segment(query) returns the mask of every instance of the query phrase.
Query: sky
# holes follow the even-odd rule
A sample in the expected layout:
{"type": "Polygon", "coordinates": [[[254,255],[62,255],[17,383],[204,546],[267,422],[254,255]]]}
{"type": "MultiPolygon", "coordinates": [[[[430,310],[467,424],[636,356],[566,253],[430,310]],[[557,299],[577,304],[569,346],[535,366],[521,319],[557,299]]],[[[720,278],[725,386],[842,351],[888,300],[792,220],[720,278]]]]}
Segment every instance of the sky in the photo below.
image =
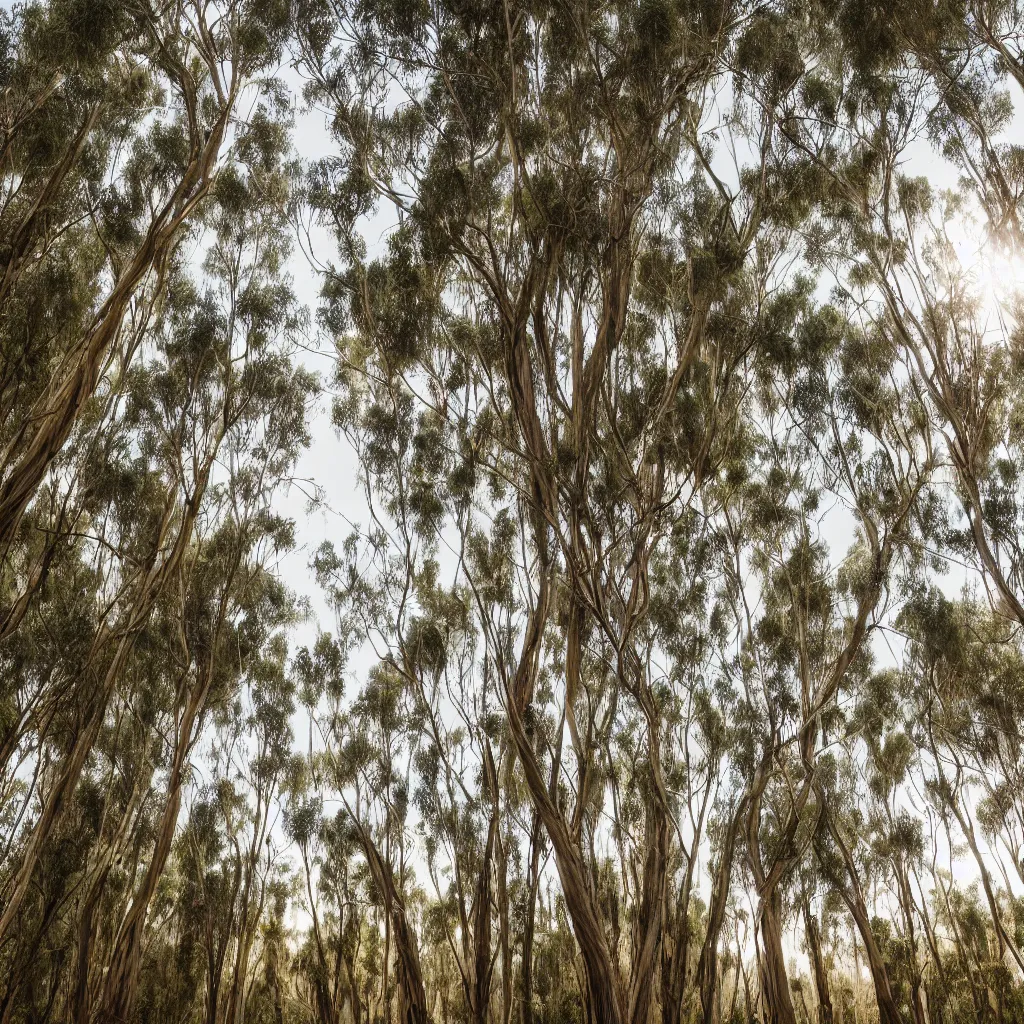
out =
{"type": "MultiPolygon", "coordinates": [[[[296,646],[313,642],[318,632],[334,630],[334,614],[309,569],[313,554],[324,541],[342,542],[356,524],[366,524],[367,508],[355,453],[330,423],[331,379],[334,363],[333,342],[317,328],[316,317],[322,278],[304,247],[295,246],[287,268],[299,302],[309,311],[311,320],[306,347],[299,357],[305,365],[320,375],[325,387],[310,416],[311,444],[303,454],[296,469],[295,482],[282,502],[282,510],[296,521],[297,545],[279,563],[282,577],[295,592],[308,600],[310,615],[294,629],[296,646]]],[[[1003,260],[981,245],[980,231],[974,224],[953,225],[953,236],[959,258],[968,266],[976,265],[995,312],[998,297],[1006,293],[1006,284],[1024,282],[1024,265],[1003,260]]],[[[292,67],[283,66],[280,74],[295,98],[294,148],[301,159],[310,162],[333,154],[334,148],[328,127],[329,115],[320,109],[306,107],[301,99],[302,78],[292,67]]],[[[909,148],[906,173],[927,175],[937,188],[954,188],[958,180],[955,168],[938,158],[927,139],[919,139],[909,148]]],[[[853,518],[838,512],[822,528],[837,561],[843,558],[853,540],[853,518]]],[[[383,250],[389,232],[395,225],[394,211],[378,210],[363,226],[370,259],[383,250]]],[[[311,224],[312,259],[325,264],[335,258],[335,246],[328,230],[311,224]]],[[[735,167],[722,147],[712,162],[715,172],[728,182],[736,181],[735,167]]],[[[1015,94],[1015,117],[1007,135],[1024,137],[1024,102],[1015,94]]],[[[947,584],[957,591],[963,584],[963,575],[953,566],[947,584]]],[[[820,291],[824,301],[833,282],[823,280],[820,291]]]]}

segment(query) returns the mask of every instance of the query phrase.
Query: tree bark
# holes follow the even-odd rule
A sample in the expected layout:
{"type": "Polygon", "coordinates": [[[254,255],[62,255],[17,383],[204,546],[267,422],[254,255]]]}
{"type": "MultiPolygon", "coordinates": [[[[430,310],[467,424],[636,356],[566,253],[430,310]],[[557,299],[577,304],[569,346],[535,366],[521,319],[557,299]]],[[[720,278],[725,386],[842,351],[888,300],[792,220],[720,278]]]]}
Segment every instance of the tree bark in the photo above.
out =
{"type": "Polygon", "coordinates": [[[168,790],[153,851],[141,884],[117,933],[113,952],[101,995],[100,1018],[115,1021],[129,1019],[133,1007],[142,949],[142,939],[149,907],[170,854],[180,809],[183,771],[194,740],[194,728],[201,715],[209,688],[210,674],[204,672],[204,680],[197,693],[192,694],[176,732],[175,748],[168,783],[168,790]]]}
{"type": "Polygon", "coordinates": [[[768,1017],[768,1024],[797,1024],[796,1012],[792,999],[782,943],[782,909],[781,900],[777,888],[774,893],[760,904],[761,916],[760,926],[763,948],[759,966],[761,989],[768,1017]]]}
{"type": "Polygon", "coordinates": [[[228,95],[223,109],[202,143],[194,139],[190,163],[171,195],[157,213],[137,251],[120,275],[89,329],[49,387],[20,426],[0,458],[0,560],[5,560],[23,515],[57,455],[61,452],[84,408],[95,391],[105,359],[120,330],[127,308],[150,273],[155,272],[162,279],[163,269],[186,223],[206,196],[213,181],[213,172],[234,103],[234,93],[228,95]]]}
{"type": "Polygon", "coordinates": [[[855,862],[848,846],[826,809],[824,815],[825,824],[842,856],[848,878],[848,884],[837,884],[837,889],[851,913],[865,948],[878,1006],[880,1024],[905,1024],[894,997],[885,962],[870,926],[870,918],[863,895],[855,862]]]}
{"type": "Polygon", "coordinates": [[[368,865],[375,882],[383,896],[395,941],[398,983],[401,995],[402,1017],[403,1024],[429,1024],[430,1019],[415,938],[405,913],[404,902],[394,882],[391,866],[383,860],[374,841],[361,822],[356,821],[357,826],[368,865]]]}
{"type": "Polygon", "coordinates": [[[803,912],[808,951],[813,971],[818,1005],[817,1010],[818,1024],[833,1024],[834,1014],[827,970],[821,946],[820,931],[817,919],[811,909],[809,900],[804,900],[803,912]]]}
{"type": "Polygon", "coordinates": [[[698,965],[697,978],[700,997],[702,1024],[717,1024],[718,945],[727,907],[736,842],[746,810],[745,801],[741,800],[734,811],[724,834],[714,878],[708,913],[708,922],[698,965]]]}
{"type": "Polygon", "coordinates": [[[93,645],[93,655],[102,650],[109,641],[117,642],[99,689],[86,709],[83,722],[48,794],[22,857],[7,904],[0,918],[0,946],[6,937],[27,892],[44,844],[63,810],[65,802],[77,784],[86,761],[102,725],[108,705],[139,631],[143,628],[156,602],[177,569],[191,540],[212,462],[211,456],[197,477],[170,550],[161,561],[159,554],[166,531],[169,527],[173,503],[168,502],[153,564],[149,568],[124,620],[117,629],[103,632],[93,645]]]}

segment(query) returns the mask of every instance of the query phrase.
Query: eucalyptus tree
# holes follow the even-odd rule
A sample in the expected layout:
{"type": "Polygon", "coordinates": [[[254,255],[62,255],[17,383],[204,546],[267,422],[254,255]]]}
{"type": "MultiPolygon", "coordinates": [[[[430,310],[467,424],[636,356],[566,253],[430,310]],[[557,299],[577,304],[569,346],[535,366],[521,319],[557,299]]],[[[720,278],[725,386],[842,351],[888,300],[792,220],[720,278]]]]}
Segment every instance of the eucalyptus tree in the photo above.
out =
{"type": "MultiPolygon", "coordinates": [[[[97,11],[97,40],[81,39],[81,60],[93,62],[73,74],[74,65],[52,67],[52,87],[12,126],[9,212],[32,219],[37,206],[58,258],[87,222],[98,226],[82,251],[102,250],[100,265],[85,274],[97,294],[81,297],[82,315],[65,317],[39,327],[38,340],[54,350],[35,352],[23,339],[35,337],[27,325],[18,326],[16,346],[38,371],[36,383],[20,372],[13,372],[15,399],[4,419],[11,432],[5,446],[3,549],[6,563],[28,574],[22,581],[10,577],[15,613],[8,626],[24,621],[27,595],[45,578],[27,559],[8,559],[18,521],[75,426],[83,418],[101,431],[98,445],[83,437],[84,460],[68,475],[75,494],[56,501],[57,509],[82,505],[71,522],[89,538],[92,522],[99,523],[95,554],[96,590],[105,592],[94,637],[81,665],[60,681],[77,703],[75,737],[44,802],[0,918],[0,934],[6,934],[24,894],[40,847],[83,768],[135,636],[186,552],[221,438],[236,412],[221,420],[207,402],[207,416],[193,419],[194,404],[213,383],[209,346],[203,343],[203,326],[212,328],[209,305],[189,287],[176,241],[213,184],[219,154],[238,97],[273,52],[273,41],[261,29],[268,12],[256,14],[248,34],[230,18],[207,25],[212,9],[148,11],[110,7],[97,11]],[[110,105],[113,137],[98,138],[82,159],[91,178],[48,184],[48,150],[30,143],[40,133],[58,134],[49,105],[64,108],[61,89],[98,88],[101,81],[117,86],[117,71],[149,55],[143,76],[159,84],[158,63],[165,61],[164,77],[179,84],[181,105],[134,136],[123,166],[109,163],[122,151],[115,143],[128,106],[116,94],[110,105]],[[162,358],[179,364],[133,372],[127,357],[164,328],[169,337],[162,358]],[[179,294],[154,327],[155,282],[174,281],[179,294]],[[48,208],[51,184],[58,191],[67,184],[68,224],[48,208]],[[135,481],[113,467],[134,462],[131,437],[111,427],[122,424],[138,437],[143,457],[134,461],[135,481]],[[112,498],[120,488],[126,503],[108,519],[99,492],[104,480],[112,498]],[[102,374],[110,387],[100,400],[86,406],[102,374]],[[145,394],[143,387],[167,383],[163,396],[145,394]],[[155,517],[131,504],[141,499],[155,505],[155,517]],[[205,376],[184,372],[190,355],[205,376]],[[159,466],[168,484],[161,511],[159,466]],[[147,458],[154,464],[150,485],[144,484],[147,458]],[[98,222],[103,207],[110,207],[109,225],[98,222]],[[125,574],[118,583],[122,536],[125,574]],[[189,69],[196,46],[205,54],[189,69]],[[143,54],[132,59],[133,46],[143,46],[143,54]]],[[[26,9],[16,13],[17,43],[29,82],[54,55],[40,50],[49,36],[74,50],[85,8],[26,9]]],[[[56,523],[42,522],[42,568],[51,567],[51,548],[68,528],[62,511],[56,523]]],[[[39,266],[19,269],[18,275],[48,277],[49,247],[27,246],[39,266]]],[[[236,134],[235,145],[252,150],[265,120],[236,134]]],[[[21,705],[20,720],[7,736],[4,753],[12,756],[29,711],[21,705]]],[[[23,299],[33,314],[52,305],[40,294],[23,299]]],[[[59,275],[51,287],[68,292],[59,275]]],[[[38,553],[41,545],[30,539],[28,551],[38,553]]]]}
{"type": "MultiPolygon", "coordinates": [[[[122,904],[106,965],[97,978],[93,1019],[241,1021],[254,1018],[249,1002],[256,1000],[262,1014],[289,999],[287,934],[281,918],[293,889],[279,834],[283,792],[295,785],[296,769],[291,728],[296,681],[289,668],[284,630],[293,622],[294,610],[288,594],[263,564],[245,563],[244,603],[233,613],[230,631],[224,636],[218,689],[210,694],[204,756],[196,779],[183,789],[181,814],[160,878],[145,908],[144,927],[137,925],[154,861],[145,862],[146,876],[122,904]]],[[[279,542],[280,522],[264,521],[269,533],[252,537],[260,544],[279,542]]]]}
{"type": "Polygon", "coordinates": [[[1021,506],[1020,305],[1009,280],[1020,249],[1024,162],[1012,136],[1024,30],[1016,0],[584,0],[172,0],[39,0],[0,14],[0,919],[0,1020],[142,1021],[521,1024],[874,1020],[890,1024],[1015,1021],[1024,1011],[1021,506]],[[317,326],[335,359],[333,424],[357,461],[367,521],[314,552],[310,567],[336,621],[292,654],[303,605],[279,580],[276,561],[297,539],[280,506],[304,444],[315,384],[296,351],[307,328],[288,281],[289,233],[309,214],[330,232],[334,258],[312,247],[324,284],[317,326]],[[306,81],[307,112],[326,111],[333,151],[308,165],[297,203],[286,78],[275,75],[286,49],[306,81]],[[964,255],[972,232],[1008,279],[992,283],[964,255]]]}
{"type": "Polygon", "coordinates": [[[3,157],[4,201],[1,217],[4,253],[0,301],[4,308],[3,437],[0,477],[0,546],[5,564],[21,519],[54,460],[66,444],[103,377],[121,374],[141,343],[179,245],[225,163],[244,104],[261,77],[275,65],[288,24],[287,7],[274,3],[95,4],[70,2],[24,6],[8,17],[3,157]]]}
{"type": "Polygon", "coordinates": [[[600,1020],[646,1021],[655,995],[650,979],[659,964],[670,848],[676,841],[678,802],[667,786],[666,704],[687,699],[661,683],[655,661],[658,639],[649,617],[652,554],[673,535],[700,532],[704,489],[741,441],[742,368],[756,332],[734,327],[757,316],[749,304],[756,287],[754,248],[764,223],[792,216],[768,200],[775,167],[772,120],[761,115],[758,90],[786,88],[800,68],[767,69],[733,113],[751,154],[732,189],[712,170],[708,120],[726,80],[728,55],[750,15],[742,4],[652,5],[625,3],[568,7],[555,4],[408,9],[378,5],[309,4],[302,39],[311,95],[331,105],[341,156],[316,166],[310,182],[311,202],[337,233],[343,264],[329,274],[324,322],[338,336],[341,425],[357,422],[370,434],[368,477],[392,472],[375,464],[400,439],[420,474],[388,490],[391,517],[414,516],[417,534],[439,544],[454,525],[460,569],[473,597],[486,677],[498,693],[518,768],[549,840],[585,968],[588,1012],[600,1020]],[[358,221],[379,199],[397,208],[401,222],[382,257],[369,262],[358,237],[358,221]],[[604,896],[594,874],[610,841],[617,847],[629,929],[618,932],[615,891],[604,896]],[[603,805],[628,792],[637,803],[627,828],[610,837],[602,825],[603,805]]]}
{"type": "MultiPolygon", "coordinates": [[[[892,934],[890,962],[886,965],[897,997],[906,1004],[905,1015],[917,1022],[926,1021],[938,985],[928,986],[942,965],[935,941],[928,941],[927,892],[920,883],[926,837],[919,811],[924,796],[919,787],[926,770],[921,755],[927,748],[909,674],[892,669],[873,672],[862,689],[847,730],[864,742],[864,757],[857,759],[857,746],[851,745],[863,783],[851,791],[862,795],[854,803],[854,813],[864,824],[859,833],[875,873],[884,879],[892,934]]],[[[855,837],[845,851],[836,843],[843,860],[849,851],[855,856],[859,844],[855,837]]]]}
{"type": "MultiPolygon", "coordinates": [[[[835,772],[828,792],[822,784],[824,806],[815,843],[816,860],[825,879],[833,892],[838,894],[854,922],[864,948],[880,1019],[895,1024],[912,1018],[905,1011],[906,1004],[893,973],[893,965],[885,953],[876,920],[882,917],[872,911],[883,908],[873,906],[871,892],[878,881],[879,867],[871,849],[872,824],[866,811],[853,796],[859,781],[855,766],[847,764],[835,772]]],[[[915,989],[915,1001],[920,999],[920,985],[915,989]]]]}
{"type": "Polygon", "coordinates": [[[918,550],[933,466],[927,435],[906,426],[909,415],[891,353],[846,318],[839,307],[815,303],[810,278],[797,278],[771,290],[756,329],[770,357],[756,376],[761,414],[752,454],[723,506],[733,573],[735,648],[723,669],[736,695],[733,761],[743,782],[736,828],[742,831],[746,866],[756,892],[755,933],[761,938],[760,989],[769,1019],[795,1020],[783,941],[785,927],[784,892],[809,852],[819,819],[829,813],[818,762],[842,736],[839,702],[856,690],[868,667],[873,636],[889,621],[902,598],[897,572],[913,574],[920,562],[918,550]],[[830,550],[837,522],[854,543],[842,553],[830,550]]]}
{"type": "MultiPolygon", "coordinates": [[[[138,636],[162,593],[173,579],[188,548],[213,459],[205,450],[195,451],[193,459],[181,460],[189,417],[176,405],[155,410],[156,418],[129,406],[128,416],[137,417],[143,436],[148,427],[153,443],[165,432],[161,412],[168,414],[167,433],[179,443],[161,448],[158,443],[151,444],[152,457],[135,466],[134,480],[125,480],[126,501],[113,506],[111,519],[100,521],[98,535],[112,547],[101,547],[100,571],[113,599],[100,613],[80,666],[72,662],[54,681],[56,689],[44,695],[53,703],[40,723],[38,734],[30,727],[26,729],[28,741],[54,742],[49,719],[62,714],[54,724],[67,730],[66,750],[61,743],[52,776],[41,797],[41,808],[18,852],[17,870],[9,878],[1,930],[6,936],[23,899],[41,849],[79,779],[138,636]],[[122,564],[127,571],[119,586],[118,571],[122,564]],[[147,500],[148,508],[135,497],[147,500]],[[141,514],[145,508],[149,522],[141,514]]],[[[196,397],[189,394],[191,377],[181,379],[185,409],[196,397]]],[[[114,458],[132,458],[126,442],[114,458]]],[[[39,749],[36,756],[43,758],[46,751],[39,749]]]]}
{"type": "Polygon", "coordinates": [[[842,1011],[841,996],[836,990],[835,969],[837,965],[837,952],[834,926],[837,919],[835,901],[815,863],[811,861],[800,866],[794,902],[798,905],[803,928],[803,947],[808,959],[814,987],[814,1016],[810,1018],[820,1024],[831,1024],[842,1011]]]}
{"type": "MultiPolygon", "coordinates": [[[[866,360],[877,362],[888,388],[853,373],[846,389],[854,407],[855,437],[880,433],[871,422],[882,409],[896,408],[881,436],[892,467],[931,463],[936,483],[952,482],[957,503],[947,503],[941,491],[925,491],[913,512],[919,532],[904,539],[922,553],[916,573],[937,567],[943,558],[970,561],[981,574],[997,612],[1019,622],[1015,606],[1016,526],[1013,338],[1015,327],[1011,310],[1002,318],[983,298],[977,277],[957,260],[949,235],[959,222],[969,226],[975,205],[993,241],[1013,247],[1015,158],[1013,146],[998,139],[1014,109],[1001,87],[1014,75],[1014,53],[1001,53],[1020,30],[1016,4],[906,4],[871,13],[857,3],[807,9],[804,19],[782,4],[777,11],[793,26],[796,50],[808,57],[809,70],[800,88],[780,97],[776,107],[779,129],[806,160],[793,174],[815,190],[815,209],[805,233],[812,268],[837,282],[847,310],[864,324],[866,360]],[[938,193],[928,180],[907,175],[922,136],[966,176],[959,195],[938,193]]],[[[898,855],[893,801],[883,799],[875,808],[893,817],[886,841],[903,921],[903,940],[917,947],[906,851],[898,855]]],[[[872,969],[882,1014],[897,1019],[898,1011],[886,993],[885,964],[872,969]]],[[[855,913],[869,956],[877,939],[865,907],[855,913]]],[[[839,850],[844,844],[822,793],[823,817],[839,850]]],[[[922,1020],[920,976],[912,978],[914,1016],[922,1020]]],[[[853,896],[858,887],[856,863],[846,858],[853,896]]],[[[877,764],[892,752],[884,745],[870,754],[877,764]]],[[[956,807],[966,816],[970,802],[958,797],[956,807]]],[[[966,818],[960,827],[965,836],[974,828],[966,818]]],[[[927,745],[919,733],[910,743],[927,745]]],[[[986,874],[981,852],[974,857],[986,874]]]]}
{"type": "MultiPolygon", "coordinates": [[[[288,187],[282,126],[272,123],[265,111],[254,118],[251,137],[240,139],[249,166],[238,164],[218,183],[219,217],[213,226],[217,236],[204,267],[208,280],[220,280],[222,350],[205,352],[191,375],[197,377],[204,362],[217,377],[227,371],[221,402],[204,399],[195,410],[193,430],[208,416],[222,434],[214,446],[227,471],[225,483],[213,482],[206,515],[212,526],[209,538],[198,537],[188,576],[180,585],[185,589],[180,659],[183,675],[172,706],[175,723],[164,807],[146,876],[121,927],[104,984],[109,1015],[124,1016],[131,1004],[146,910],[169,854],[179,810],[186,759],[199,737],[211,692],[224,703],[248,661],[247,648],[258,651],[267,631],[288,620],[288,597],[267,571],[267,562],[292,544],[292,523],[271,511],[271,504],[292,471],[298,453],[306,442],[306,405],[315,383],[307,372],[294,368],[287,348],[298,317],[289,289],[277,276],[288,245],[283,232],[283,203],[288,187]]],[[[177,352],[178,371],[189,372],[189,363],[177,352]]],[[[189,447],[200,447],[194,436],[189,447]]],[[[259,797],[259,781],[252,787],[259,797]]]]}
{"type": "MultiPolygon", "coordinates": [[[[163,729],[169,729],[166,786],[155,821],[145,824],[153,845],[132,850],[140,885],[129,874],[127,902],[103,907],[116,920],[98,1013],[119,1016],[130,1013],[148,908],[171,850],[189,758],[201,731],[209,702],[229,702],[261,629],[287,615],[288,599],[267,573],[268,560],[291,544],[290,523],[268,510],[306,441],[306,407],[315,384],[309,373],[295,367],[290,349],[300,321],[288,285],[279,275],[288,244],[283,229],[288,190],[286,126],[271,103],[251,112],[249,125],[236,138],[236,163],[219,177],[207,216],[211,242],[203,266],[205,287],[193,282],[184,266],[173,267],[171,295],[143,341],[142,352],[92,426],[101,443],[87,445],[83,462],[90,483],[74,550],[90,580],[76,641],[60,622],[66,595],[44,593],[5,645],[13,703],[20,710],[4,740],[9,757],[37,765],[33,783],[19,794],[21,827],[12,830],[5,866],[3,929],[11,929],[53,834],[76,803],[80,782],[90,789],[98,755],[147,791],[150,753],[134,769],[119,746],[130,734],[115,725],[124,713],[144,728],[137,741],[144,752],[163,729]],[[50,634],[53,652],[39,649],[37,636],[50,634]]],[[[88,896],[82,912],[75,1018],[87,1020],[95,992],[88,972],[100,952],[93,944],[94,913],[118,851],[108,846],[89,869],[88,896]]],[[[249,947],[258,921],[246,920],[249,947]]],[[[249,861],[263,855],[261,833],[249,861]]]]}
{"type": "Polygon", "coordinates": [[[1019,149],[1007,133],[1017,108],[1010,87],[1020,87],[1019,40],[1024,30],[1018,3],[996,1],[933,4],[899,3],[872,21],[870,33],[859,30],[856,3],[808,18],[800,42],[818,58],[805,88],[779,105],[779,127],[802,153],[821,197],[810,241],[820,267],[852,295],[884,341],[899,348],[908,385],[918,392],[934,436],[933,446],[955,484],[957,508],[950,508],[949,553],[972,561],[1001,612],[1022,622],[1019,580],[1020,516],[1015,486],[1020,464],[1016,429],[1016,299],[1012,274],[986,289],[993,255],[1020,253],[1018,206],[1022,195],[1019,149]],[[964,262],[962,253],[988,249],[977,267],[964,262]],[[920,158],[922,144],[934,159],[930,165],[920,158]],[[955,245],[956,232],[967,235],[966,245],[955,245]],[[957,184],[943,192],[942,178],[957,184]]]}
{"type": "Polygon", "coordinates": [[[908,671],[914,684],[915,706],[925,732],[921,742],[930,762],[925,780],[945,831],[967,844],[990,920],[999,962],[1020,964],[1019,903],[1014,893],[1014,883],[1019,877],[1019,848],[1015,791],[1020,666],[1019,640],[1003,619],[971,601],[953,602],[939,593],[924,595],[904,616],[913,640],[909,653],[908,671]]]}
{"type": "MultiPolygon", "coordinates": [[[[907,622],[916,643],[911,672],[922,674],[917,708],[930,733],[914,738],[925,754],[925,780],[950,844],[966,841],[988,909],[998,962],[1020,959],[1004,901],[1012,888],[999,852],[1010,839],[1003,770],[1013,764],[1012,743],[993,742],[980,760],[976,757],[984,742],[952,727],[947,699],[937,697],[937,680],[949,677],[945,662],[987,653],[972,672],[983,687],[998,676],[1003,658],[1012,660],[1019,617],[1019,521],[1016,359],[1017,312],[1011,277],[987,287],[986,272],[965,264],[953,241],[957,232],[972,234],[998,252],[1020,251],[1018,151],[1004,134],[1015,109],[1007,84],[1019,81],[1019,60],[1010,44],[1022,32],[1017,4],[967,4],[918,10],[918,5],[896,5],[883,27],[885,45],[873,53],[841,23],[839,54],[854,54],[846,77],[831,63],[819,93],[813,119],[825,129],[807,131],[807,150],[816,165],[826,169],[832,197],[821,249],[842,269],[882,335],[901,352],[907,384],[920,396],[921,416],[953,493],[931,542],[945,558],[966,567],[983,586],[995,620],[976,607],[969,639],[941,597],[920,602],[907,622]],[[961,175],[959,189],[941,194],[926,177],[912,178],[901,171],[916,135],[924,133],[961,175]],[[1000,896],[993,870],[1003,870],[1007,896],[1000,896]],[[861,107],[838,102],[843,95],[865,97],[861,107]],[[989,834],[976,819],[982,808],[989,834]],[[944,654],[931,646],[942,637],[944,654]]],[[[934,891],[946,906],[938,911],[952,931],[956,954],[945,959],[925,906],[922,921],[941,982],[944,958],[958,973],[970,959],[951,908],[949,883],[941,880],[934,891]]],[[[1010,986],[968,966],[966,976],[979,1006],[978,979],[1002,1014],[1010,986]]],[[[1006,691],[1006,713],[1012,716],[1013,686],[1006,691]]],[[[947,979],[944,998],[954,995],[947,979]]]]}
{"type": "MultiPolygon", "coordinates": [[[[309,992],[308,1001],[318,1020],[326,1022],[340,1019],[345,1006],[353,1023],[374,1017],[377,992],[373,992],[382,942],[374,905],[374,892],[357,856],[360,844],[343,810],[332,819],[322,817],[320,799],[310,796],[307,786],[299,785],[290,794],[288,829],[299,849],[305,894],[312,923],[297,958],[298,973],[309,992]]],[[[307,770],[304,781],[311,781],[307,770]]]]}
{"type": "MultiPolygon", "coordinates": [[[[334,593],[339,612],[362,618],[367,636],[381,638],[382,658],[371,667],[365,684],[348,708],[341,708],[338,688],[328,695],[327,712],[322,724],[327,747],[322,756],[314,754],[312,767],[322,789],[327,784],[340,800],[346,816],[341,824],[361,851],[371,891],[382,912],[384,936],[378,1005],[390,1016],[393,997],[397,997],[400,1018],[410,1022],[427,1022],[429,1010],[413,909],[417,894],[411,813],[413,806],[414,771],[427,741],[422,719],[436,709],[427,707],[417,684],[421,682],[422,661],[448,657],[443,643],[434,638],[427,656],[406,643],[409,630],[415,630],[403,593],[412,601],[414,563],[394,552],[384,536],[379,535],[370,560],[381,559],[382,580],[377,581],[371,564],[357,577],[357,565],[340,563],[332,549],[321,550],[317,562],[319,575],[326,583],[337,570],[350,587],[351,608],[346,608],[341,594],[334,593]],[[391,977],[392,948],[394,952],[394,981],[391,977]]],[[[326,964],[317,918],[313,918],[318,956],[326,964]]],[[[443,757],[446,751],[436,748],[425,759],[443,757]]],[[[295,837],[302,847],[308,839],[298,830],[295,837]]],[[[332,649],[321,643],[321,659],[332,649]]],[[[341,653],[336,647],[331,661],[340,661],[341,653]]],[[[428,785],[437,784],[437,777],[428,773],[428,785]]]]}

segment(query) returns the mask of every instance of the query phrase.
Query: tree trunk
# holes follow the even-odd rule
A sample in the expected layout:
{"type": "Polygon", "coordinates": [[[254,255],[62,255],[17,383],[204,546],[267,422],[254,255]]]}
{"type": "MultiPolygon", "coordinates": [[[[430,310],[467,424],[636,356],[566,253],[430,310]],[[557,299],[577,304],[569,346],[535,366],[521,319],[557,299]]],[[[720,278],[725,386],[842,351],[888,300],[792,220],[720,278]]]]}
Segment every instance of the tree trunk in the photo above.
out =
{"type": "Polygon", "coordinates": [[[63,810],[65,802],[77,784],[86,761],[102,725],[109,703],[138,633],[144,626],[155,603],[180,563],[190,541],[212,462],[212,456],[197,476],[191,496],[182,513],[182,519],[170,551],[163,560],[159,561],[159,553],[174,507],[172,501],[166,506],[154,563],[150,566],[125,618],[116,630],[106,631],[94,644],[91,654],[94,658],[108,641],[116,640],[116,646],[105,671],[101,685],[86,711],[84,721],[60,770],[44,801],[42,810],[23,853],[8,901],[0,918],[0,946],[4,942],[26,894],[44,845],[63,810]]]}
{"type": "Polygon", "coordinates": [[[520,1024],[533,1024],[533,950],[537,901],[539,882],[540,846],[540,820],[535,811],[531,830],[530,867],[528,878],[529,890],[527,909],[524,924],[521,964],[520,1007],[520,1024]]]}
{"type": "Polygon", "coordinates": [[[133,1008],[142,948],[142,939],[149,907],[171,851],[180,808],[183,770],[194,739],[193,732],[208,693],[210,676],[207,676],[198,693],[193,693],[177,729],[175,749],[168,782],[168,792],[157,833],[154,849],[141,884],[117,933],[113,952],[101,995],[100,1016],[112,1020],[128,1020],[133,1008]]]}
{"type": "Polygon", "coordinates": [[[828,975],[821,947],[820,932],[817,919],[811,910],[809,900],[804,900],[803,911],[808,951],[813,971],[818,1004],[818,1024],[833,1024],[834,1015],[828,975]]]}
{"type": "Polygon", "coordinates": [[[507,720],[517,756],[522,766],[534,805],[551,841],[563,894],[580,950],[587,979],[586,994],[589,1011],[600,1024],[622,1024],[624,1018],[618,966],[611,956],[601,914],[592,887],[590,874],[578,844],[551,796],[523,721],[523,712],[531,692],[544,624],[547,620],[550,597],[550,582],[545,575],[542,580],[535,607],[531,611],[514,683],[506,691],[507,720]]]}
{"type": "Polygon", "coordinates": [[[728,901],[736,841],[745,812],[745,802],[741,800],[736,809],[724,834],[718,862],[715,872],[708,914],[708,922],[697,971],[698,986],[700,995],[702,1024],[717,1024],[717,1004],[715,996],[718,980],[718,946],[728,901]]]}
{"type": "Polygon", "coordinates": [[[39,399],[0,457],[0,560],[5,560],[23,515],[52,464],[62,450],[82,412],[95,391],[108,352],[118,335],[126,312],[146,277],[155,270],[159,278],[183,227],[209,190],[215,165],[234,102],[234,93],[227,97],[226,105],[201,144],[196,145],[188,166],[173,193],[155,217],[140,246],[115,283],[114,288],[98,312],[90,329],[62,368],[63,373],[39,399]]]}
{"type": "Polygon", "coordinates": [[[630,1024],[648,1024],[655,988],[654,980],[657,970],[662,939],[668,852],[668,816],[659,794],[650,797],[646,823],[647,849],[642,877],[642,887],[639,906],[633,924],[633,951],[630,975],[628,1012],[630,1024]]]}
{"type": "Polygon", "coordinates": [[[761,930],[763,951],[759,966],[761,989],[767,1014],[767,1024],[797,1024],[796,1013],[792,998],[782,942],[782,912],[781,899],[777,890],[772,895],[761,903],[761,930]]]}
{"type": "Polygon", "coordinates": [[[905,1024],[894,998],[888,976],[887,968],[870,927],[870,919],[864,902],[858,890],[851,894],[843,887],[841,892],[856,924],[867,954],[869,971],[872,977],[879,1014],[879,1024],[905,1024]]]}
{"type": "Polygon", "coordinates": [[[471,1015],[476,1024],[486,1024],[490,999],[490,986],[492,970],[491,949],[491,926],[490,917],[492,856],[497,830],[497,816],[495,812],[491,819],[473,904],[472,919],[473,945],[473,971],[471,995],[471,1015]]]}
{"type": "Polygon", "coordinates": [[[375,882],[383,896],[395,941],[397,975],[403,1024],[429,1024],[430,1019],[414,933],[410,927],[405,913],[403,900],[395,885],[391,866],[384,862],[372,838],[360,822],[356,821],[357,826],[368,865],[375,882]]]}
{"type": "Polygon", "coordinates": [[[870,926],[870,919],[863,896],[856,865],[850,850],[831,817],[826,806],[823,816],[824,822],[842,857],[848,877],[848,885],[837,884],[836,887],[851,913],[867,953],[869,970],[871,974],[878,1007],[880,1024],[904,1024],[893,994],[886,966],[870,926]]]}

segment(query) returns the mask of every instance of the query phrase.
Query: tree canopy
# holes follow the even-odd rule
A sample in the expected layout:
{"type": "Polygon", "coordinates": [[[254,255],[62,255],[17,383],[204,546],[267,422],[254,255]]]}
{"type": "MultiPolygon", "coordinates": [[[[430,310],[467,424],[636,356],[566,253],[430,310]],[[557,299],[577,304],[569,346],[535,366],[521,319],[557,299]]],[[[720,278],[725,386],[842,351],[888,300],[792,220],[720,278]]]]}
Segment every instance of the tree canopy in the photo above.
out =
{"type": "Polygon", "coordinates": [[[0,1024],[1013,1024],[1024,1017],[1024,7],[1014,0],[26,0],[0,12],[0,1024]],[[332,525],[322,544],[309,525],[314,513],[332,525]]]}

